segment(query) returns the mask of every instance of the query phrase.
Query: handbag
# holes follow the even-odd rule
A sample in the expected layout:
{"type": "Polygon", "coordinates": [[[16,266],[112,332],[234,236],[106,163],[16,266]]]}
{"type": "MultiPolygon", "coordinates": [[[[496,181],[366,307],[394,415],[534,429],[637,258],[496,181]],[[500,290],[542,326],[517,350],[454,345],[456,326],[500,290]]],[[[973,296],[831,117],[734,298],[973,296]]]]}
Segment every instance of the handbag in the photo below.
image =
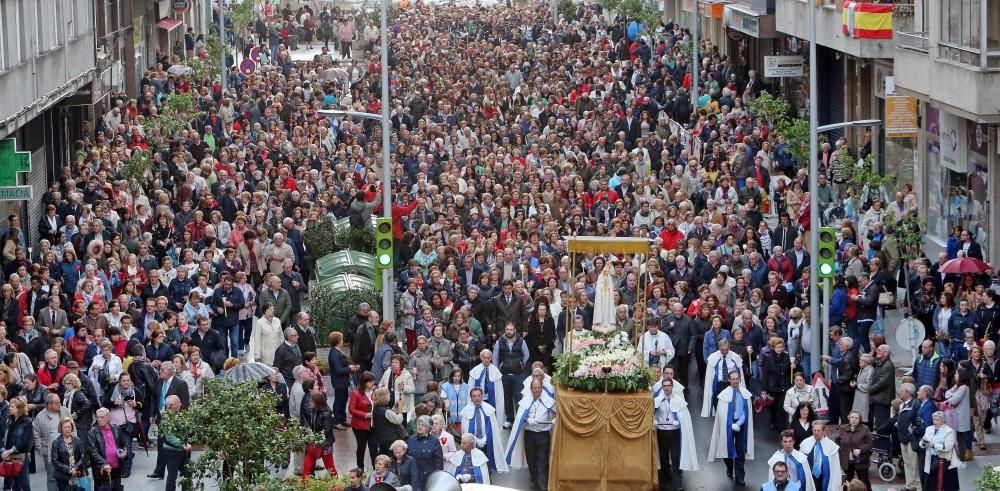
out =
{"type": "Polygon", "coordinates": [[[93,491],[93,479],[89,476],[80,476],[75,479],[75,490],[84,491],[93,491]]]}
{"type": "Polygon", "coordinates": [[[15,459],[6,459],[0,462],[0,477],[15,477],[19,476],[23,468],[24,464],[23,458],[21,459],[15,459]]]}
{"type": "Polygon", "coordinates": [[[887,291],[883,286],[883,291],[879,293],[878,300],[878,305],[885,307],[891,306],[895,306],[896,302],[896,297],[894,293],[887,291]]]}

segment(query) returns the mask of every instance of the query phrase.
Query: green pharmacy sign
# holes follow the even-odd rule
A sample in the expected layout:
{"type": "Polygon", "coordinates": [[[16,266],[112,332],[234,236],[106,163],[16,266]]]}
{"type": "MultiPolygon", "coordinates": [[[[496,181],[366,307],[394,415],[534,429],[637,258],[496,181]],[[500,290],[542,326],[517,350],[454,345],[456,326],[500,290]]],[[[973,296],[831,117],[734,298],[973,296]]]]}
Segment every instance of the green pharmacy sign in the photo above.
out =
{"type": "Polygon", "coordinates": [[[30,200],[32,197],[31,186],[18,186],[17,179],[18,173],[31,171],[31,161],[30,152],[20,152],[16,150],[16,143],[14,139],[0,140],[0,201],[15,201],[30,200]]]}

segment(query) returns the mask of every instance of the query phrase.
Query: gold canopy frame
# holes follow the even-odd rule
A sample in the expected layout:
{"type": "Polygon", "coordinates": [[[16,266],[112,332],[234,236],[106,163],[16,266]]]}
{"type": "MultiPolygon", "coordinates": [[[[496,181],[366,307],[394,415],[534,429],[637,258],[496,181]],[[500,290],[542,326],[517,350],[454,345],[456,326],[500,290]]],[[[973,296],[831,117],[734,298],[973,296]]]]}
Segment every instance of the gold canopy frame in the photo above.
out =
{"type": "MultiPolygon", "coordinates": [[[[649,253],[651,241],[647,239],[627,237],[601,237],[584,236],[580,237],[566,237],[567,250],[570,254],[570,261],[569,270],[571,279],[576,276],[577,253],[610,254],[620,255],[627,254],[642,256],[644,260],[639,263],[645,263],[645,258],[649,253]]],[[[641,319],[635,323],[635,339],[641,342],[641,336],[646,330],[646,288],[641,281],[637,281],[637,286],[640,294],[635,305],[633,313],[642,311],[641,319]]],[[[570,296],[570,307],[574,313],[573,316],[566,315],[566,352],[571,354],[573,343],[571,332],[577,299],[575,294],[570,296]]],[[[637,271],[637,279],[641,279],[637,271]]]]}

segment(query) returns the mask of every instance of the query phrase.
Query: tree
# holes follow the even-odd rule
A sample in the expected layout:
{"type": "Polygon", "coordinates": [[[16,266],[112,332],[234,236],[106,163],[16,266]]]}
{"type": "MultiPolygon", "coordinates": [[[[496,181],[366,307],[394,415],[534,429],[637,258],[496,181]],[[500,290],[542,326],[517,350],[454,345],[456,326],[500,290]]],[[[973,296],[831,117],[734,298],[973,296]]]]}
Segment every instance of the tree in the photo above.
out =
{"type": "Polygon", "coordinates": [[[658,24],[661,20],[662,15],[643,0],[598,0],[601,7],[607,11],[616,12],[626,18],[626,25],[631,21],[635,21],[642,25],[647,29],[651,29],[658,24]]]}
{"type": "Polygon", "coordinates": [[[185,410],[165,415],[160,432],[175,434],[185,443],[204,448],[204,454],[188,465],[193,485],[203,487],[208,480],[216,480],[219,490],[232,491],[251,489],[258,485],[270,482],[269,465],[286,461],[291,451],[302,448],[305,443],[318,443],[322,438],[310,430],[299,426],[297,421],[286,421],[276,408],[277,399],[274,395],[253,383],[233,384],[224,380],[215,379],[206,381],[205,395],[185,410]],[[226,463],[226,475],[223,475],[222,463],[226,463]]]}

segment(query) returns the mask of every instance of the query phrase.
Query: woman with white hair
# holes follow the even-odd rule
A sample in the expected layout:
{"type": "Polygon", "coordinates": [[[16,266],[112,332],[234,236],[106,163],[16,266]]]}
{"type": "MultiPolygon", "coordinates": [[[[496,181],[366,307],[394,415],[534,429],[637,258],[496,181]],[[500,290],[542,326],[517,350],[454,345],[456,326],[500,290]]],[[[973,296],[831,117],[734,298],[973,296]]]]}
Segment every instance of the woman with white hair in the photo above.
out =
{"type": "Polygon", "coordinates": [[[852,406],[852,410],[860,414],[862,422],[869,422],[869,387],[874,372],[873,361],[873,356],[869,353],[865,353],[860,356],[860,371],[855,380],[851,382],[851,386],[855,389],[855,393],[852,406]]]}
{"type": "Polygon", "coordinates": [[[928,489],[937,489],[943,491],[954,491],[959,489],[958,468],[961,465],[957,451],[957,433],[945,423],[945,412],[937,411],[932,414],[932,425],[928,427],[919,443],[920,447],[925,449],[925,455],[922,469],[923,481],[928,489]]]}
{"type": "Polygon", "coordinates": [[[453,467],[453,473],[461,483],[491,484],[487,464],[488,459],[486,455],[476,447],[476,437],[470,433],[464,433],[461,438],[460,449],[453,454],[450,461],[453,467]]]}
{"type": "Polygon", "coordinates": [[[445,471],[452,472],[454,466],[451,464],[450,460],[458,448],[455,441],[455,437],[449,432],[445,431],[447,425],[444,416],[440,414],[436,414],[430,417],[432,422],[431,433],[440,442],[443,454],[443,467],[445,471]]]}

